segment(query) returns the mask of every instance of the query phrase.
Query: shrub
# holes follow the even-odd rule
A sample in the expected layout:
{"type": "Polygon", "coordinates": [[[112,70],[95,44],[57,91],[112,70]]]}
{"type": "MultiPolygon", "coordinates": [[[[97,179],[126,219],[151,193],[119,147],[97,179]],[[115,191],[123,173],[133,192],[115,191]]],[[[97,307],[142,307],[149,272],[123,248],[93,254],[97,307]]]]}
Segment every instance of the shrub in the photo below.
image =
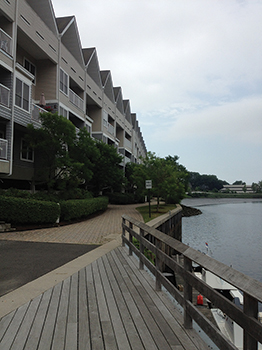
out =
{"type": "Polygon", "coordinates": [[[109,202],[112,204],[131,204],[135,203],[135,199],[133,194],[125,193],[108,193],[106,194],[109,198],[109,202]]]}
{"type": "Polygon", "coordinates": [[[60,214],[60,206],[56,203],[50,202],[40,201],[29,199],[0,196],[0,216],[1,220],[5,221],[12,224],[38,224],[55,223],[60,214]]]}
{"type": "Polygon", "coordinates": [[[108,198],[106,197],[100,197],[96,198],[89,199],[75,200],[71,200],[60,202],[61,210],[61,221],[69,221],[75,219],[79,219],[84,218],[98,211],[106,210],[108,203],[108,198]]]}

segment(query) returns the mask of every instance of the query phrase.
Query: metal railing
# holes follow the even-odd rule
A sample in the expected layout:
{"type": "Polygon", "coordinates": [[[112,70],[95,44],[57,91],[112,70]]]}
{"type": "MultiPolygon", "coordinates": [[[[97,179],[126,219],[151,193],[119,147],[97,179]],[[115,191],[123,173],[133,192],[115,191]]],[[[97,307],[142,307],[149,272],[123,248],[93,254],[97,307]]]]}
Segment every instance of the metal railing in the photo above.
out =
{"type": "Polygon", "coordinates": [[[139,258],[139,265],[142,270],[145,264],[156,278],[156,290],[160,290],[163,285],[168,291],[184,309],[184,324],[185,328],[192,328],[193,319],[219,348],[225,350],[237,350],[236,346],[231,343],[201,312],[192,302],[193,289],[197,290],[218,308],[239,325],[243,330],[243,350],[256,350],[258,342],[262,343],[262,325],[258,320],[258,303],[262,301],[262,284],[250,277],[243,274],[224,264],[219,262],[204,254],[193,249],[177,240],[126,215],[122,216],[122,244],[128,246],[130,255],[134,252],[139,258]],[[192,261],[227,282],[243,292],[244,298],[244,306],[243,310],[237,306],[194,274],[192,268],[192,261]],[[181,276],[184,282],[183,291],[181,291],[173,284],[169,281],[163,272],[166,268],[175,275],[181,276]],[[144,255],[145,248],[155,255],[155,265],[150,262],[144,255]],[[176,258],[178,256],[183,257],[184,264],[179,263],[176,258]],[[133,237],[139,242],[139,249],[134,244],[133,237]],[[129,236],[125,237],[127,231],[129,236]]]}
{"type": "Polygon", "coordinates": [[[77,107],[83,111],[84,111],[84,103],[83,99],[78,96],[73,90],[69,89],[69,101],[75,105],[77,107]]]}
{"type": "Polygon", "coordinates": [[[5,139],[1,139],[0,137],[0,159],[5,159],[6,161],[7,157],[8,143],[9,142],[5,139]]]}
{"type": "Polygon", "coordinates": [[[13,51],[12,42],[12,38],[5,32],[0,28],[0,49],[4,51],[10,55],[11,57],[13,54],[12,49],[13,51]]]}
{"type": "Polygon", "coordinates": [[[10,104],[10,89],[5,86],[1,84],[0,85],[0,104],[1,104],[9,108],[10,104]]]}

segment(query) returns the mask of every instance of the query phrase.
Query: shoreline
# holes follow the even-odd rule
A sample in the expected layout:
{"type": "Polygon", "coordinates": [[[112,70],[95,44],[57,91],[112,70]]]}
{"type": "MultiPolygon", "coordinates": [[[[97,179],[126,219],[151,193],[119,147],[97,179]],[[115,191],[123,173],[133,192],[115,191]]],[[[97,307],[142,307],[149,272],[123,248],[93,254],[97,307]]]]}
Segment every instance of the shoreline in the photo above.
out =
{"type": "Polygon", "coordinates": [[[194,207],[199,207],[203,206],[212,205],[226,204],[243,203],[262,202],[262,198],[186,198],[181,201],[181,205],[196,208],[194,207]]]}

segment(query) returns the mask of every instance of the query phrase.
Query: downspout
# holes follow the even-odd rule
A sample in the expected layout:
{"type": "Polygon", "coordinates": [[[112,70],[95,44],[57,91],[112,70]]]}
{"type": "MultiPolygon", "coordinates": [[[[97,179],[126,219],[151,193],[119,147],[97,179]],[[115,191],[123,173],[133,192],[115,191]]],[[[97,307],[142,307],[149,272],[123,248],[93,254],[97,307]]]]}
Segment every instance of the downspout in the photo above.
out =
{"type": "Polygon", "coordinates": [[[14,139],[14,117],[15,110],[14,112],[15,101],[15,97],[16,77],[16,62],[17,42],[17,32],[18,14],[19,0],[16,0],[15,15],[15,20],[13,24],[13,68],[13,87],[12,96],[11,117],[11,132],[10,153],[10,161],[9,172],[8,176],[11,176],[13,172],[13,159],[14,139]]]}

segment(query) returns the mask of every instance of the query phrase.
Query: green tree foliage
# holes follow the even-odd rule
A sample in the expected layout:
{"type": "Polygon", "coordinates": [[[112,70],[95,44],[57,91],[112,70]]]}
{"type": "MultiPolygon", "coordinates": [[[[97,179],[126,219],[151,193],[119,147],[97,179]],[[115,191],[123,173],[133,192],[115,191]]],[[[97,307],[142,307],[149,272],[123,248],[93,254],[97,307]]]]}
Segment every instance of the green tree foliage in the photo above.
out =
{"type": "Polygon", "coordinates": [[[257,183],[252,183],[252,190],[257,193],[262,193],[262,180],[257,183]]]}
{"type": "Polygon", "coordinates": [[[178,158],[177,156],[173,157],[170,156],[164,159],[156,156],[155,153],[148,152],[147,156],[141,164],[133,164],[127,167],[127,178],[128,184],[127,184],[129,191],[133,190],[138,197],[146,194],[145,185],[145,180],[152,180],[152,194],[157,197],[158,208],[159,206],[160,197],[169,203],[179,203],[182,198],[184,197],[187,184],[187,179],[188,175],[186,169],[177,162],[178,158]]]}
{"type": "Polygon", "coordinates": [[[73,147],[76,138],[75,127],[71,122],[63,117],[56,114],[48,113],[44,113],[39,116],[43,127],[36,129],[32,124],[28,125],[28,139],[30,146],[34,148],[37,155],[36,160],[36,168],[35,181],[47,184],[48,189],[52,189],[56,182],[63,182],[74,181],[73,176],[80,165],[73,159],[70,156],[69,150],[73,147]]]}
{"type": "Polygon", "coordinates": [[[217,191],[223,188],[223,185],[229,184],[225,181],[219,180],[216,175],[206,175],[208,174],[200,175],[199,173],[195,172],[190,172],[189,175],[189,181],[192,190],[211,191],[217,191]]]}
{"type": "Polygon", "coordinates": [[[96,141],[96,146],[99,152],[99,159],[94,165],[94,170],[93,168],[94,175],[90,182],[91,190],[94,192],[98,193],[102,191],[120,191],[124,182],[124,173],[120,165],[122,161],[122,156],[118,154],[116,148],[108,145],[100,141],[96,141]]]}
{"type": "Polygon", "coordinates": [[[28,125],[28,135],[27,140],[36,153],[36,169],[34,181],[46,185],[49,191],[56,189],[71,190],[81,185],[97,194],[102,190],[106,188],[111,189],[121,186],[123,179],[123,171],[119,168],[122,158],[114,147],[92,139],[86,129],[81,129],[76,136],[75,126],[67,119],[57,114],[48,113],[44,113],[40,115],[42,126],[36,130],[32,124],[28,125]]]}

